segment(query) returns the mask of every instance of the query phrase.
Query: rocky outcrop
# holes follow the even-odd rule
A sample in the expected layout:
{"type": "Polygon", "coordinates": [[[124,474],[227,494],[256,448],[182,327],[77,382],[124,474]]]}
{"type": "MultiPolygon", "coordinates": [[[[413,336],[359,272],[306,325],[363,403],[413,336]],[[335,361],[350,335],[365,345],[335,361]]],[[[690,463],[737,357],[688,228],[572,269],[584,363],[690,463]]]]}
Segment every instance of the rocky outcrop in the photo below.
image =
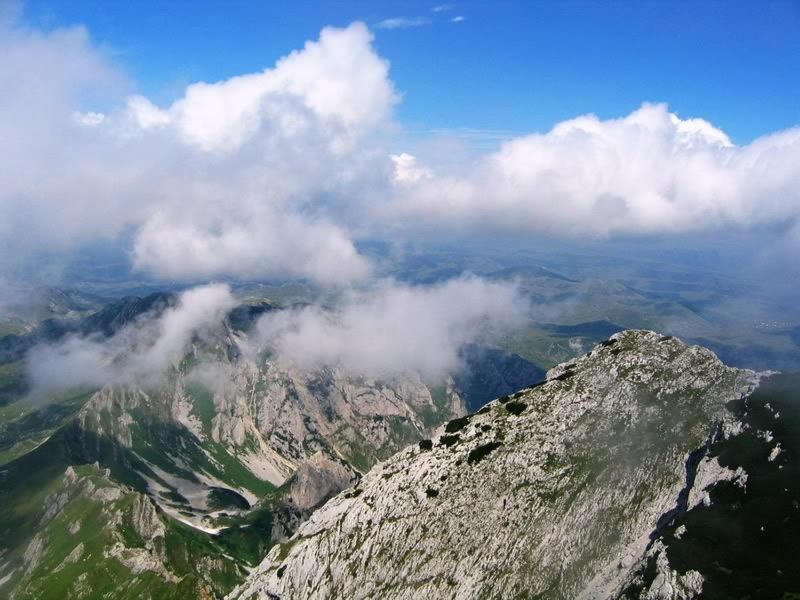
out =
{"type": "Polygon", "coordinates": [[[65,572],[72,574],[85,568],[80,561],[89,554],[94,565],[99,568],[102,561],[111,561],[127,567],[133,575],[144,574],[156,575],[167,585],[175,585],[180,580],[167,567],[168,561],[165,552],[166,526],[155,506],[148,497],[109,479],[110,472],[95,465],[86,465],[77,469],[71,466],[65,470],[59,489],[45,498],[36,534],[28,545],[22,557],[22,569],[8,574],[14,581],[15,597],[36,597],[42,592],[43,580],[53,574],[65,572]],[[88,523],[89,527],[83,528],[82,523],[88,523]]]}
{"type": "Polygon", "coordinates": [[[651,559],[660,576],[643,584],[639,598],[690,598],[699,595],[704,580],[697,573],[672,571],[666,556],[659,555],[659,533],[719,479],[746,486],[746,474],[723,468],[709,456],[709,448],[717,441],[742,429],[726,406],[750,394],[759,381],[755,372],[725,367],[710,351],[650,332],[628,330],[612,337],[587,355],[551,369],[546,382],[492,402],[476,414],[451,421],[436,439],[424,441],[377,465],[356,484],[318,509],[290,540],[276,547],[232,596],[238,598],[510,598],[514,597],[605,598],[619,596],[651,559]]]}
{"type": "Polygon", "coordinates": [[[343,489],[378,461],[427,436],[443,422],[467,411],[451,382],[438,388],[428,386],[414,373],[384,381],[351,376],[339,369],[327,368],[309,372],[267,361],[260,365],[242,357],[229,364],[205,353],[197,353],[190,369],[174,369],[156,390],[130,384],[107,386],[93,395],[77,416],[74,431],[82,460],[114,460],[116,477],[128,476],[132,469],[141,482],[139,491],[146,491],[161,508],[174,517],[209,532],[218,530],[217,512],[225,519],[242,509],[211,510],[208,499],[213,489],[226,489],[254,504],[270,489],[290,484],[285,498],[296,515],[307,515],[309,510],[343,489]]]}
{"type": "Polygon", "coordinates": [[[251,362],[238,361],[228,380],[231,384],[216,390],[213,399],[215,413],[212,434],[213,438],[231,447],[242,448],[251,440],[257,440],[258,452],[267,447],[285,460],[275,466],[276,476],[284,479],[272,483],[280,484],[303,462],[320,451],[342,458],[356,468],[365,470],[380,459],[385,458],[428,433],[432,428],[447,419],[465,413],[465,405],[452,389],[432,390],[415,373],[383,381],[350,376],[338,368],[326,368],[310,372],[268,361],[260,367],[251,362]],[[438,391],[441,398],[433,397],[438,391]]]}
{"type": "Polygon", "coordinates": [[[348,464],[341,460],[334,460],[324,453],[320,452],[311,457],[300,466],[294,475],[288,487],[288,492],[285,497],[293,506],[302,511],[308,511],[318,506],[340,491],[348,487],[358,480],[358,475],[348,464]]]}

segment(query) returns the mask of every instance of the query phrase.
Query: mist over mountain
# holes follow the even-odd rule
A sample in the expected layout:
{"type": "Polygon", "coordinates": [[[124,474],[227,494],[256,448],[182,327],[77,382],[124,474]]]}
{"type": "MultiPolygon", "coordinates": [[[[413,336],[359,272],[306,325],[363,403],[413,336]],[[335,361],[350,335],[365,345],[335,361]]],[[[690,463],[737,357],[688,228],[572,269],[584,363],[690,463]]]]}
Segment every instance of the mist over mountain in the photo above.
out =
{"type": "Polygon", "coordinates": [[[791,598],[800,594],[797,553],[800,336],[800,41],[794,3],[494,3],[402,4],[363,2],[141,4],[0,0],[0,599],[498,598],[687,600],[693,598],[791,598]]]}

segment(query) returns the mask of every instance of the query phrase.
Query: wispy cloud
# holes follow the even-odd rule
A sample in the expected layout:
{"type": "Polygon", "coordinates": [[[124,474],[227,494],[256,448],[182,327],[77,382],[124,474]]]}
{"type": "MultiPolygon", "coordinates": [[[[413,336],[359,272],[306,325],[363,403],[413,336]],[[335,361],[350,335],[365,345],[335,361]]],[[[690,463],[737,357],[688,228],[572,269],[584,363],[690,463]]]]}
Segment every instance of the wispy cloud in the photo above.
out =
{"type": "Polygon", "coordinates": [[[431,24],[431,20],[425,17],[393,17],[382,20],[375,25],[376,28],[385,29],[389,30],[394,29],[412,28],[417,27],[426,26],[431,24]]]}
{"type": "Polygon", "coordinates": [[[180,361],[189,349],[195,337],[207,334],[219,325],[226,313],[237,304],[227,285],[211,284],[193,288],[182,293],[175,307],[167,308],[159,317],[148,312],[109,338],[70,336],[56,343],[37,346],[28,354],[26,366],[32,385],[32,396],[37,397],[48,390],[136,381],[154,384],[167,367],[180,361]]]}
{"type": "Polygon", "coordinates": [[[432,8],[431,11],[435,13],[445,12],[453,9],[455,7],[451,4],[440,4],[442,5],[437,5],[432,8]]]}
{"type": "Polygon", "coordinates": [[[451,20],[451,22],[456,23],[460,23],[464,21],[465,21],[465,17],[461,15],[460,15],[453,17],[451,20]]]}
{"type": "Polygon", "coordinates": [[[417,372],[434,381],[455,371],[460,367],[459,350],[468,343],[500,336],[525,322],[530,307],[514,283],[492,282],[474,277],[464,277],[436,285],[411,287],[391,281],[380,281],[373,290],[353,291],[346,295],[333,311],[313,306],[275,312],[260,319],[250,339],[256,348],[266,346],[275,351],[280,359],[307,369],[339,365],[349,372],[375,377],[389,376],[404,372],[417,372]]]}
{"type": "Polygon", "coordinates": [[[495,129],[479,128],[460,127],[456,128],[438,128],[426,129],[418,131],[410,130],[414,133],[426,136],[453,138],[464,140],[473,143],[498,144],[522,136],[523,133],[513,130],[495,129]]]}

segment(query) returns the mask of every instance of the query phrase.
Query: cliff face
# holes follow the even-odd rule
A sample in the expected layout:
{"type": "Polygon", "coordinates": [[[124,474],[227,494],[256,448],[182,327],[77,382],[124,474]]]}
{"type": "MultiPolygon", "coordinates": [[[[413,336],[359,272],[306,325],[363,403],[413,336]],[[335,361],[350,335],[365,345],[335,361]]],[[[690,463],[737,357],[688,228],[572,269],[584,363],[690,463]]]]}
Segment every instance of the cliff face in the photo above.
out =
{"type": "Polygon", "coordinates": [[[218,529],[217,516],[227,517],[237,506],[213,506],[208,495],[221,488],[240,496],[246,508],[283,486],[294,507],[306,511],[346,487],[373,464],[431,433],[434,427],[466,410],[458,394],[448,387],[429,388],[414,374],[384,382],[351,377],[336,368],[305,372],[267,362],[260,365],[240,359],[233,364],[212,363],[217,371],[217,390],[203,384],[204,380],[175,371],[168,383],[154,390],[130,386],[111,386],[95,394],[78,414],[73,430],[86,460],[105,460],[92,449],[95,438],[113,444],[125,458],[117,464],[118,470],[128,471],[169,515],[204,529],[218,529]]]}
{"type": "MultiPolygon", "coordinates": [[[[158,375],[136,376],[98,390],[79,390],[50,412],[0,428],[0,450],[14,450],[0,461],[0,594],[20,598],[92,597],[105,592],[108,576],[129,582],[114,597],[135,598],[146,588],[156,597],[223,597],[255,567],[274,543],[285,540],[320,505],[360,479],[374,464],[433,434],[442,423],[461,416],[496,389],[512,389],[537,380],[537,372],[524,359],[495,350],[471,348],[460,383],[451,378],[432,384],[413,372],[379,379],[355,376],[336,367],[300,370],[266,353],[257,354],[248,342],[247,331],[260,314],[275,308],[265,302],[238,306],[206,333],[193,337],[191,350],[158,375]],[[115,502],[100,503],[88,486],[74,484],[78,480],[114,490],[115,502]]],[[[15,352],[38,342],[81,333],[105,340],[175,304],[176,296],[156,294],[143,298],[124,298],[85,318],[57,322],[48,336],[20,336],[15,352]]],[[[122,364],[128,358],[123,352],[115,360],[122,364]]]]}
{"type": "Polygon", "coordinates": [[[266,361],[257,362],[240,357],[228,362],[217,348],[204,348],[183,361],[158,385],[112,385],[93,393],[76,415],[40,445],[0,468],[0,594],[20,598],[95,597],[107,589],[109,576],[128,582],[113,597],[132,598],[149,589],[157,597],[222,597],[256,565],[272,544],[287,537],[318,505],[350,485],[374,463],[429,435],[439,424],[466,412],[459,395],[450,386],[430,387],[413,374],[383,382],[350,376],[335,368],[306,372],[266,361]],[[114,490],[98,497],[94,489],[114,490]]]}
{"type": "Polygon", "coordinates": [[[262,564],[232,596],[239,598],[463,598],[488,597],[605,598],[626,595],[645,598],[692,598],[702,590],[707,575],[689,568],[673,570],[663,534],[689,512],[709,506],[711,490],[722,482],[737,488],[747,487],[748,472],[721,461],[712,448],[743,433],[749,427],[731,406],[751,394],[760,379],[754,372],[725,367],[710,351],[650,332],[628,330],[612,337],[587,355],[551,369],[546,382],[492,402],[476,414],[449,422],[435,439],[414,445],[375,467],[355,485],[319,508],[289,541],[274,547],[262,564]]]}

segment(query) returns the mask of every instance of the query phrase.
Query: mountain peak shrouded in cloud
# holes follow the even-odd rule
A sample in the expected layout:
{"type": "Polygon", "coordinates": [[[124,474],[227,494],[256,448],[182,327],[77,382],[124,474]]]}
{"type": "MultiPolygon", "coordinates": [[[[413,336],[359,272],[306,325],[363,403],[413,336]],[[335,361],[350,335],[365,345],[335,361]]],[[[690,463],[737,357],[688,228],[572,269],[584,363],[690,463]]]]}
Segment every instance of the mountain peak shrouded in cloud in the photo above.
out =
{"type": "Polygon", "coordinates": [[[281,359],[302,368],[341,367],[346,371],[378,378],[412,372],[419,373],[434,381],[457,371],[460,366],[459,350],[484,335],[491,339],[520,325],[528,318],[529,305],[513,284],[487,281],[473,277],[465,277],[430,286],[406,286],[383,280],[371,291],[349,291],[333,311],[312,306],[268,313],[259,320],[254,337],[256,346],[270,346],[281,359]]]}
{"type": "MultiPolygon", "coordinates": [[[[438,382],[462,369],[460,351],[471,342],[492,340],[525,322],[530,306],[515,285],[507,282],[490,282],[474,277],[464,277],[429,286],[408,286],[384,279],[367,289],[345,291],[332,308],[306,306],[268,311],[233,342],[251,360],[267,349],[274,360],[306,370],[341,367],[345,372],[379,378],[416,373],[438,382]]],[[[34,398],[53,390],[121,383],[156,385],[169,366],[177,365],[191,349],[196,339],[207,339],[209,348],[217,346],[223,320],[239,304],[227,285],[211,284],[190,288],[168,302],[160,296],[152,307],[107,330],[93,315],[86,323],[88,331],[68,333],[56,341],[37,344],[28,354],[26,362],[34,398]]]]}
{"type": "Polygon", "coordinates": [[[84,386],[100,386],[116,383],[136,383],[150,385],[156,383],[169,365],[179,363],[189,350],[193,338],[218,326],[224,316],[237,305],[227,285],[211,284],[190,289],[180,294],[174,306],[168,306],[159,311],[148,311],[107,337],[102,337],[98,334],[70,335],[55,343],[36,346],[27,357],[27,369],[32,385],[32,395],[36,397],[49,391],[84,386]]]}

